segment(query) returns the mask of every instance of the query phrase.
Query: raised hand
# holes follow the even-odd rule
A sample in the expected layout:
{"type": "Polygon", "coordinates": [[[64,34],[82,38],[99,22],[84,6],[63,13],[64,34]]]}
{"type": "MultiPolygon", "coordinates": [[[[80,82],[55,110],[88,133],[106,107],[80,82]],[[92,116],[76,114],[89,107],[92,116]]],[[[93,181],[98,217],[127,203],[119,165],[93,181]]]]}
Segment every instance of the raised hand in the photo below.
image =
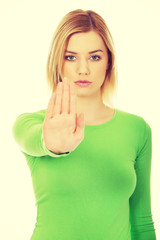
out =
{"type": "Polygon", "coordinates": [[[74,83],[69,83],[65,77],[63,82],[59,82],[57,86],[56,91],[51,97],[49,101],[47,110],[46,111],[46,115],[43,124],[43,135],[45,144],[47,148],[51,151],[55,153],[61,153],[73,151],[80,143],[84,137],[84,129],[85,123],[84,118],[84,114],[80,113],[78,117],[76,111],[76,91],[74,83]]]}

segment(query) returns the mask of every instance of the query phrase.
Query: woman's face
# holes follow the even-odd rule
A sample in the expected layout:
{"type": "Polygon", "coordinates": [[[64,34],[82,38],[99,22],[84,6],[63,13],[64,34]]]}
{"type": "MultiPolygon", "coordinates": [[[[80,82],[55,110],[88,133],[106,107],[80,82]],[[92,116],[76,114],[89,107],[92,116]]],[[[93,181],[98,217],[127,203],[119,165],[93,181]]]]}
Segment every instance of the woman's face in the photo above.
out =
{"type": "Polygon", "coordinates": [[[73,34],[70,38],[64,55],[64,59],[62,67],[62,76],[67,77],[69,82],[72,82],[80,80],[87,80],[93,83],[86,87],[82,87],[75,84],[77,92],[82,91],[87,91],[87,93],[94,93],[99,90],[104,81],[108,64],[108,55],[107,50],[103,41],[99,34],[94,31],[82,33],[77,33],[73,34]]]}

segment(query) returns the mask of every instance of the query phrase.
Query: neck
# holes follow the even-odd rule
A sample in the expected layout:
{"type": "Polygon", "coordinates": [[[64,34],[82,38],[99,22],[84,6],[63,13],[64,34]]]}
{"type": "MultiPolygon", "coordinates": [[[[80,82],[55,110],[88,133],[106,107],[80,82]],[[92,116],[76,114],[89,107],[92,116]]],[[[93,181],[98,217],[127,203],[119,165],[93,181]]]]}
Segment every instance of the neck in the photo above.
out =
{"type": "Polygon", "coordinates": [[[104,109],[106,113],[107,108],[104,104],[101,97],[101,93],[100,90],[97,94],[97,91],[95,94],[87,96],[86,95],[82,95],[78,94],[77,97],[77,112],[78,116],[82,111],[84,114],[85,122],[92,122],[97,120],[101,118],[104,113],[104,109]]]}

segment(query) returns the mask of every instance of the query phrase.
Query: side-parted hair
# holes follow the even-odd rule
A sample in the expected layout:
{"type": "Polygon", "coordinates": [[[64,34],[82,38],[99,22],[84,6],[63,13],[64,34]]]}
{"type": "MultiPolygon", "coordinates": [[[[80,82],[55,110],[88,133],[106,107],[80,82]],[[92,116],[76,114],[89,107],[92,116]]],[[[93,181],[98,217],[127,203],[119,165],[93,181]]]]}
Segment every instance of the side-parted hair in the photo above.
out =
{"type": "Polygon", "coordinates": [[[80,33],[84,32],[95,31],[100,35],[106,47],[108,54],[108,60],[109,66],[106,71],[106,75],[103,83],[101,87],[101,92],[103,103],[111,106],[112,108],[114,105],[114,97],[116,93],[118,84],[118,75],[116,62],[115,55],[114,43],[110,32],[104,20],[100,15],[95,12],[91,10],[86,11],[79,9],[70,12],[65,15],[62,19],[57,27],[53,37],[49,51],[46,69],[47,81],[49,87],[52,91],[52,95],[56,90],[57,84],[62,81],[62,65],[64,60],[65,52],[68,43],[71,36],[76,33],[80,33]]]}

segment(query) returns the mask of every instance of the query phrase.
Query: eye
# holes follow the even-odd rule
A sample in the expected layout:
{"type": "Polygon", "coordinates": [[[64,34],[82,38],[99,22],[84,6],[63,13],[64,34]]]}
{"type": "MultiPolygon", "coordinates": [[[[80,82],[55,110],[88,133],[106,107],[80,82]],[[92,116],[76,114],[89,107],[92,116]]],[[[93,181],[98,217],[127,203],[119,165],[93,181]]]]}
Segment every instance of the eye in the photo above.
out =
{"type": "MultiPolygon", "coordinates": [[[[70,55],[66,55],[65,58],[66,60],[71,61],[75,59],[72,59],[76,56],[70,55]]],[[[102,58],[101,57],[97,55],[94,55],[90,57],[95,59],[92,60],[96,61],[98,61],[102,58]],[[98,59],[97,60],[97,58],[98,58],[98,59]]]]}
{"type": "Polygon", "coordinates": [[[91,57],[95,57],[99,59],[96,59],[94,58],[95,61],[99,61],[101,58],[101,57],[97,55],[94,55],[91,57]]]}
{"type": "Polygon", "coordinates": [[[75,56],[71,55],[68,55],[64,57],[66,58],[64,59],[71,61],[69,60],[74,60],[72,59],[67,59],[75,56]]]}

